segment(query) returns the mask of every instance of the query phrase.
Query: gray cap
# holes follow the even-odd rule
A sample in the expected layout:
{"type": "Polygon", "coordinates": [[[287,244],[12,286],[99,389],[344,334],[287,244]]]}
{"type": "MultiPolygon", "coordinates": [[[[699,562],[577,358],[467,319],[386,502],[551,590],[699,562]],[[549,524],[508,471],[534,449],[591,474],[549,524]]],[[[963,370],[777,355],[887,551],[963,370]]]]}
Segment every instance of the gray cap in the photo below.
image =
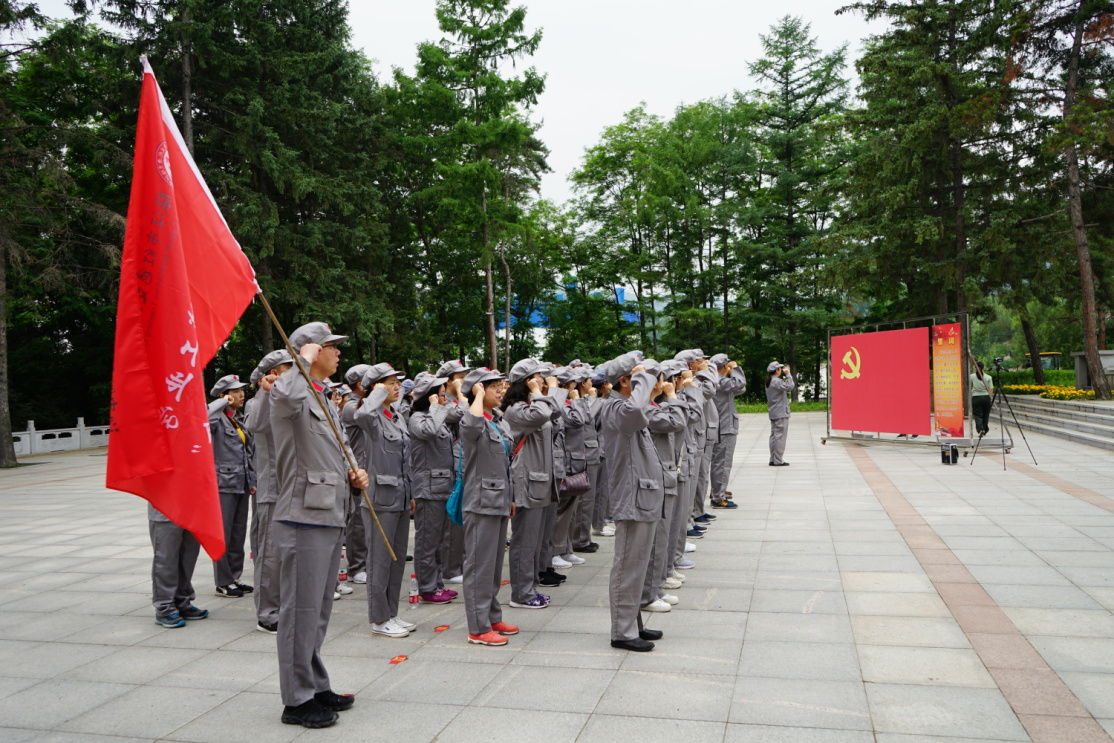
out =
{"type": "Polygon", "coordinates": [[[553,376],[555,376],[561,386],[564,386],[575,382],[579,382],[581,374],[580,370],[576,368],[567,367],[559,367],[552,372],[553,376]]]}
{"type": "Polygon", "coordinates": [[[591,380],[594,386],[601,386],[608,382],[608,372],[609,362],[604,362],[595,368],[592,374],[591,380]]]}
{"type": "Polygon", "coordinates": [[[227,375],[217,380],[210,392],[211,397],[220,397],[229,391],[246,387],[246,383],[240,381],[238,375],[227,375]]]}
{"type": "Polygon", "coordinates": [[[687,364],[680,360],[676,359],[672,359],[661,363],[660,368],[661,374],[668,380],[679,375],[684,371],[688,370],[687,364]]]}
{"type": "Polygon", "coordinates": [[[613,384],[617,384],[621,377],[630,376],[634,367],[638,366],[640,362],[636,356],[631,353],[627,353],[620,356],[607,363],[607,377],[613,384]]]}
{"type": "Polygon", "coordinates": [[[405,396],[409,394],[414,387],[414,381],[410,379],[404,379],[401,383],[400,387],[401,389],[401,395],[405,396]]]}
{"type": "Polygon", "coordinates": [[[436,377],[448,378],[457,373],[463,372],[468,373],[473,368],[464,366],[460,359],[445,362],[436,370],[436,377]]]}
{"type": "Polygon", "coordinates": [[[339,387],[339,391],[342,396],[348,396],[352,394],[352,389],[346,384],[341,384],[339,387]]]}
{"type": "Polygon", "coordinates": [[[420,399],[426,397],[436,392],[440,387],[448,382],[448,378],[435,376],[432,374],[422,371],[414,379],[412,392],[415,399],[420,399]]]}
{"type": "Polygon", "coordinates": [[[364,389],[369,389],[376,383],[392,376],[401,379],[405,377],[405,372],[401,372],[396,370],[388,363],[383,362],[369,367],[364,375],[363,382],[364,389]]]}
{"type": "Polygon", "coordinates": [[[305,345],[311,343],[322,345],[342,343],[348,341],[348,336],[337,335],[332,332],[330,327],[325,322],[312,322],[301,326],[291,333],[289,337],[291,346],[298,352],[305,345]]]}
{"type": "Polygon", "coordinates": [[[283,364],[292,364],[292,359],[289,353],[286,349],[276,349],[263,357],[250,375],[251,384],[255,384],[273,369],[283,364]]]}
{"type": "Polygon", "coordinates": [[[661,370],[661,365],[657,360],[651,359],[644,359],[639,363],[645,367],[646,371],[655,377],[662,373],[661,370]]]}
{"type": "Polygon", "coordinates": [[[481,367],[470,370],[462,382],[462,393],[471,394],[472,387],[478,383],[486,383],[501,380],[505,378],[503,374],[497,371],[493,371],[486,367],[481,367]]]}
{"type": "Polygon", "coordinates": [[[726,354],[720,353],[712,356],[710,360],[711,365],[717,369],[727,365],[730,361],[729,357],[726,354]]]}
{"type": "Polygon", "coordinates": [[[646,358],[644,353],[640,350],[635,350],[628,352],[632,355],[640,362],[646,358]]]}
{"type": "Polygon", "coordinates": [[[359,384],[367,372],[371,367],[367,364],[358,364],[349,368],[344,375],[345,380],[350,386],[354,387],[359,384]]]}
{"type": "Polygon", "coordinates": [[[572,368],[578,368],[586,365],[579,359],[573,359],[572,361],[568,362],[567,367],[572,368]]]}
{"type": "Polygon", "coordinates": [[[780,363],[776,361],[771,362],[767,367],[767,372],[770,373],[774,372],[781,368],[785,367],[786,365],[780,363]]]}
{"type": "Polygon", "coordinates": [[[542,373],[548,368],[553,367],[533,358],[526,358],[515,363],[511,369],[508,378],[511,384],[528,378],[538,373],[542,373]]]}

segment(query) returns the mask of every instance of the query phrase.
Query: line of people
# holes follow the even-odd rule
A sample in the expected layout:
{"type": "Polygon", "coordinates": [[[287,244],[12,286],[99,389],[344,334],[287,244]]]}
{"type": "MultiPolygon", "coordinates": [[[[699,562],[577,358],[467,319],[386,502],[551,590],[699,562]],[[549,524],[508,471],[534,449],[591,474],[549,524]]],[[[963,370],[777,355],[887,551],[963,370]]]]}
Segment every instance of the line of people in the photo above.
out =
{"type": "MultiPolygon", "coordinates": [[[[412,519],[414,524],[413,562],[421,602],[443,604],[464,596],[470,644],[504,646],[519,629],[505,621],[499,595],[504,561],[508,561],[511,609],[543,610],[568,570],[599,549],[592,536],[615,536],[609,591],[612,647],[649,652],[663,632],[644,627],[641,612],[670,612],[693,561],[686,556],[716,517],[705,509],[735,509],[727,486],[738,427],[734,399],[746,391],[745,375],[724,353],[708,357],[696,348],[659,363],[635,350],[594,368],[577,360],[560,367],[535,359],[521,359],[507,373],[452,361],[408,380],[388,363],[353,365],[334,383],[345,338],[322,323],[309,323],[289,336],[297,358],[279,350],[264,356],[250,377],[258,392],[244,406],[243,381],[228,375],[214,385],[210,421],[228,552],[213,565],[217,595],[231,598],[254,592],[258,630],[277,635],[284,722],[312,727],[330,726],[355,699],[333,693],[320,653],[333,603],[341,587],[337,573],[344,548],[351,581],[366,584],[370,631],[387,638],[406,638],[416,627],[398,615],[412,519]],[[241,580],[250,502],[255,587],[241,580]],[[454,523],[446,506],[451,496],[460,500],[461,524],[454,523]]],[[[153,580],[157,621],[174,628],[208,613],[193,606],[192,567],[198,552],[192,537],[178,528],[175,541],[162,534],[178,527],[162,519],[156,541],[156,514],[152,508],[153,580]]],[[[785,434],[771,401],[771,466],[780,466],[785,434]]],[[[775,361],[766,380],[768,399],[793,387],[775,361]]]]}

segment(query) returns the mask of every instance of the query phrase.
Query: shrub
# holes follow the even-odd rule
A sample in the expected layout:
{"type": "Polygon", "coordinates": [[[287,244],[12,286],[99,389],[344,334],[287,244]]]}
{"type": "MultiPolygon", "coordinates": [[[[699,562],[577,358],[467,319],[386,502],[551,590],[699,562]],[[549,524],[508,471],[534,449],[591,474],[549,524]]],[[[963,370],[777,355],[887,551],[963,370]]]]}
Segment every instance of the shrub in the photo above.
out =
{"type": "MultiPolygon", "coordinates": [[[[1034,378],[1032,369],[1018,371],[1004,371],[995,379],[996,383],[1004,386],[1011,385],[1034,385],[1034,378]]],[[[1045,370],[1045,380],[1047,385],[1068,386],[1074,386],[1075,381],[1074,370],[1045,370]]]]}

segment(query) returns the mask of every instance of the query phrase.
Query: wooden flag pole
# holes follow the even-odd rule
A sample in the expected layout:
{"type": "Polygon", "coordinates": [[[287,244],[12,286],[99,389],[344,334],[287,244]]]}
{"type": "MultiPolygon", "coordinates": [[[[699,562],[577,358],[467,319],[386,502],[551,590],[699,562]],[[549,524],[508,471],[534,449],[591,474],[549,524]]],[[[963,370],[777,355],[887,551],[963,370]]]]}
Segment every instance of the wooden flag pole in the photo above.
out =
{"type": "MultiPolygon", "coordinates": [[[[297,368],[308,385],[313,386],[313,382],[304,366],[296,360],[297,354],[268,301],[261,291],[256,295],[260,300],[264,308],[281,337],[297,368]]],[[[323,396],[317,394],[314,387],[314,395],[332,430],[353,474],[359,469],[356,464],[349,448],[345,445],[340,432],[328,411],[323,396]]],[[[393,561],[398,559],[370,501],[366,488],[360,488],[362,496],[383,541],[393,561]]]]}

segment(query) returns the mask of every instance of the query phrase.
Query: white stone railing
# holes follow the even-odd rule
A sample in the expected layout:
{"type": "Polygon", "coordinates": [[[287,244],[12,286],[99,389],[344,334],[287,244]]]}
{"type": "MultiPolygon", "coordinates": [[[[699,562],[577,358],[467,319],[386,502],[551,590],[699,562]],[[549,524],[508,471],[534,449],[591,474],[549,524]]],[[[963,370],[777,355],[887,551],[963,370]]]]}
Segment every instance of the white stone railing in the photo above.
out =
{"type": "Polygon", "coordinates": [[[21,457],[58,452],[100,448],[108,447],[108,426],[86,427],[83,418],[78,418],[76,428],[36,430],[34,421],[28,421],[26,430],[13,433],[15,451],[16,457],[21,457]]]}

